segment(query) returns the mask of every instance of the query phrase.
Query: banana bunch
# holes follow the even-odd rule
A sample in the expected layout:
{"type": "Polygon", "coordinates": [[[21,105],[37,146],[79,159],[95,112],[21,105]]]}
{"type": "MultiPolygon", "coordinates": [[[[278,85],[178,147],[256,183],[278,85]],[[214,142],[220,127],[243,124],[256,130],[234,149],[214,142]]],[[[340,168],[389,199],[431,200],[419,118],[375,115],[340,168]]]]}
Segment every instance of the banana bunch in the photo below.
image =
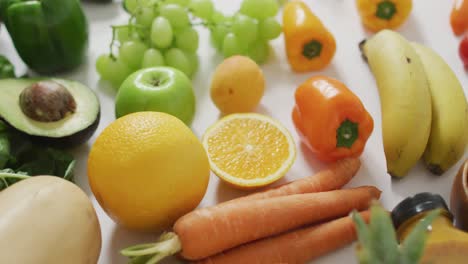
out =
{"type": "Polygon", "coordinates": [[[436,52],[425,46],[407,41],[402,35],[390,30],[383,30],[360,44],[361,51],[375,77],[379,91],[381,104],[383,141],[388,173],[395,177],[404,177],[408,172],[418,161],[422,157],[429,170],[435,174],[440,175],[452,166],[463,156],[468,140],[468,104],[461,85],[455,74],[447,64],[436,52]]]}

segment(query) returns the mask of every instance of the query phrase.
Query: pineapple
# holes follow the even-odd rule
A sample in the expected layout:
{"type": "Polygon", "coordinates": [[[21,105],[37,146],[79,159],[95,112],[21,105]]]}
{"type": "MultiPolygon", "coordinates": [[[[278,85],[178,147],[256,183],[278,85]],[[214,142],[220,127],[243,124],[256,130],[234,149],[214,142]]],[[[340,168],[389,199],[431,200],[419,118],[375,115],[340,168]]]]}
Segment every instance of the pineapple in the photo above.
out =
{"type": "Polygon", "coordinates": [[[358,235],[357,257],[358,257],[360,264],[418,264],[422,256],[428,234],[427,230],[434,219],[439,215],[440,211],[434,211],[428,214],[424,219],[420,221],[403,242],[398,244],[396,233],[389,215],[380,205],[373,204],[371,208],[371,220],[368,226],[361,216],[356,211],[351,214],[356,227],[358,235]]]}

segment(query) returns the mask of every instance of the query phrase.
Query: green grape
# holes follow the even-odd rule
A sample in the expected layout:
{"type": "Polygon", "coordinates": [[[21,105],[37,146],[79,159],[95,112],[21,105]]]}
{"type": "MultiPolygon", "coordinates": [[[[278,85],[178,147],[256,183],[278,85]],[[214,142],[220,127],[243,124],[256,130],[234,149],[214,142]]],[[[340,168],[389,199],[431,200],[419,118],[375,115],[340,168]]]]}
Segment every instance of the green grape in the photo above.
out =
{"type": "Polygon", "coordinates": [[[136,16],[136,22],[140,25],[144,27],[148,27],[148,29],[151,25],[155,16],[155,13],[152,7],[141,7],[143,8],[138,8],[136,11],[135,18],[136,16]]]}
{"type": "Polygon", "coordinates": [[[210,18],[210,22],[216,23],[215,24],[228,22],[230,19],[231,18],[218,11],[214,10],[210,18]]]}
{"type": "Polygon", "coordinates": [[[274,17],[271,17],[264,20],[260,21],[259,26],[259,31],[260,39],[265,40],[269,40],[276,39],[280,35],[282,31],[282,27],[281,26],[274,17]]]}
{"type": "Polygon", "coordinates": [[[235,55],[239,55],[244,53],[245,51],[237,36],[233,33],[231,32],[226,35],[223,42],[223,46],[222,48],[223,54],[225,58],[235,55]]]}
{"type": "Polygon", "coordinates": [[[234,22],[233,20],[232,30],[235,35],[241,40],[239,41],[250,43],[254,42],[257,38],[258,28],[258,22],[256,19],[250,18],[251,17],[239,13],[234,16],[234,22]]]}
{"type": "Polygon", "coordinates": [[[104,54],[99,56],[96,62],[96,68],[102,79],[109,81],[114,87],[119,87],[122,82],[133,72],[124,62],[117,58],[112,58],[108,55],[104,54]]]}
{"type": "Polygon", "coordinates": [[[183,51],[177,48],[172,48],[168,50],[167,50],[165,54],[164,55],[164,60],[165,58],[166,65],[177,69],[183,72],[188,76],[190,77],[193,72],[190,61],[189,60],[183,51]]]}
{"type": "Polygon", "coordinates": [[[115,29],[116,39],[121,43],[132,40],[133,39],[138,36],[135,36],[134,32],[131,32],[129,26],[124,26],[120,27],[120,26],[116,28],[115,29]]]}
{"type": "Polygon", "coordinates": [[[198,54],[196,53],[189,53],[185,52],[185,54],[189,61],[191,66],[192,72],[192,76],[198,69],[199,65],[199,61],[198,54]]]}
{"type": "Polygon", "coordinates": [[[241,5],[240,11],[241,13],[260,20],[267,19],[265,18],[276,16],[277,12],[278,14],[279,6],[276,0],[244,0],[241,5]]]}
{"type": "Polygon", "coordinates": [[[134,31],[134,35],[131,40],[140,41],[144,43],[148,43],[150,40],[150,28],[143,28],[137,27],[133,29],[134,31]]]}
{"type": "Polygon", "coordinates": [[[169,21],[169,20],[164,17],[159,16],[154,19],[152,24],[151,31],[150,35],[152,43],[158,48],[167,48],[172,44],[173,38],[173,30],[169,21]]]}
{"type": "Polygon", "coordinates": [[[184,8],[179,5],[173,4],[168,4],[160,7],[160,15],[168,19],[171,25],[175,28],[181,29],[190,25],[188,14],[184,8]]]}
{"type": "Polygon", "coordinates": [[[267,42],[261,41],[257,41],[250,46],[248,50],[247,55],[258,64],[263,64],[268,59],[269,51],[270,53],[270,48],[267,42]]]}
{"type": "Polygon", "coordinates": [[[148,47],[143,43],[138,41],[129,41],[122,44],[119,50],[119,54],[122,61],[123,62],[127,64],[131,69],[139,69],[141,66],[141,64],[144,54],[148,47]]]}
{"type": "Polygon", "coordinates": [[[113,59],[107,54],[103,54],[99,56],[96,61],[96,69],[98,73],[101,77],[103,79],[109,79],[110,76],[111,78],[111,75],[108,70],[110,64],[112,63],[113,59]]]}
{"type": "Polygon", "coordinates": [[[225,25],[223,24],[219,24],[217,25],[211,29],[211,41],[214,47],[218,49],[218,50],[222,50],[222,47],[225,36],[230,32],[229,28],[225,25]]]}
{"type": "Polygon", "coordinates": [[[194,15],[203,19],[209,19],[212,17],[214,10],[214,6],[212,0],[191,0],[189,6],[189,7],[192,11],[194,15]]]}
{"type": "Polygon", "coordinates": [[[142,68],[155,67],[159,66],[163,66],[165,65],[164,58],[162,54],[159,50],[150,48],[152,49],[145,50],[147,51],[144,54],[142,64],[142,68]]]}
{"type": "Polygon", "coordinates": [[[197,51],[199,43],[199,38],[198,33],[195,29],[191,27],[186,28],[176,35],[176,47],[184,51],[191,53],[193,53],[197,51]]]}
{"type": "Polygon", "coordinates": [[[184,7],[189,5],[190,0],[164,0],[164,3],[171,4],[176,4],[181,6],[185,6],[184,7]]]}
{"type": "Polygon", "coordinates": [[[134,14],[139,4],[139,0],[124,0],[123,2],[123,6],[126,11],[130,14],[134,14]]]}

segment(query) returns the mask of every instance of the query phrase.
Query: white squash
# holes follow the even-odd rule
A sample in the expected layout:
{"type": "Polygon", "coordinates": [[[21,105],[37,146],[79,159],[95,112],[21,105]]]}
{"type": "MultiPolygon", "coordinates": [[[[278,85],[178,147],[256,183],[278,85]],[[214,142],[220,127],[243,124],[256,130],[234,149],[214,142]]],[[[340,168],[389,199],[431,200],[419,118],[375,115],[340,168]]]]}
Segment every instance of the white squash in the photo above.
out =
{"type": "Polygon", "coordinates": [[[19,264],[97,264],[101,247],[101,233],[99,223],[92,204],[85,193],[76,185],[58,177],[48,176],[35,176],[17,183],[6,189],[0,193],[0,263],[19,264]]]}

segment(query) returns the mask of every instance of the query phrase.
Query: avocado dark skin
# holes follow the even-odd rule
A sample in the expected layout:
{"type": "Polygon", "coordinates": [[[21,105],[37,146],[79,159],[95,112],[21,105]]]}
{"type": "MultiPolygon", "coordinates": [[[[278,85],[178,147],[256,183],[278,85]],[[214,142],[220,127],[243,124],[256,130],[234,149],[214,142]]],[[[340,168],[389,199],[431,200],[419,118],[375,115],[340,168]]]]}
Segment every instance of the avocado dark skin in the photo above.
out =
{"type": "Polygon", "coordinates": [[[54,138],[38,136],[33,136],[11,127],[7,120],[0,117],[0,120],[4,121],[7,124],[13,129],[18,132],[28,135],[34,142],[44,146],[48,146],[56,148],[65,149],[72,148],[84,144],[93,135],[97,128],[99,124],[100,120],[100,111],[95,120],[91,125],[84,129],[76,133],[71,135],[58,138],[54,138]]]}
{"type": "Polygon", "coordinates": [[[89,88],[84,85],[77,82],[62,79],[52,78],[44,78],[42,79],[6,79],[0,80],[0,92],[3,96],[0,99],[0,119],[17,131],[30,137],[33,142],[47,146],[58,148],[72,148],[84,143],[91,137],[98,127],[100,120],[100,105],[99,100],[94,92],[89,88]]]}

